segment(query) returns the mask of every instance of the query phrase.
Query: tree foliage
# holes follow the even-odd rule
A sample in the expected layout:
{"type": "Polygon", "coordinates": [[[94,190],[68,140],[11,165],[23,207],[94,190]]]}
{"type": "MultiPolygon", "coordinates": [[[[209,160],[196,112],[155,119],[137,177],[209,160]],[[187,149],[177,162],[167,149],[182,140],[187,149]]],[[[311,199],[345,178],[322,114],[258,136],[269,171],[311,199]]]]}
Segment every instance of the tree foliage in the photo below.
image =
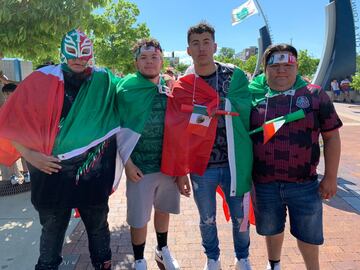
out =
{"type": "Polygon", "coordinates": [[[78,27],[87,33],[94,41],[96,61],[110,67],[115,67],[121,70],[131,70],[130,60],[131,56],[130,48],[136,39],[148,35],[149,31],[143,23],[134,27],[139,11],[136,5],[123,0],[116,1],[104,0],[2,0],[0,11],[0,23],[1,27],[0,34],[0,50],[5,56],[20,57],[33,61],[35,65],[51,59],[58,63],[60,42],[63,35],[70,30],[78,27]]]}
{"type": "Polygon", "coordinates": [[[298,70],[300,75],[305,76],[312,78],[314,74],[315,73],[320,60],[316,58],[311,57],[308,52],[307,50],[300,50],[298,54],[298,59],[299,68],[298,70]]]}
{"type": "Polygon", "coordinates": [[[18,56],[30,60],[37,62],[50,59],[58,58],[59,53],[58,49],[62,36],[68,31],[75,27],[80,27],[84,28],[84,23],[89,16],[92,10],[100,6],[106,2],[105,0],[54,0],[50,1],[44,0],[3,0],[1,5],[0,14],[0,26],[1,24],[0,38],[1,42],[0,49],[6,55],[18,56]]]}
{"type": "Polygon", "coordinates": [[[93,16],[93,20],[89,23],[89,28],[93,30],[96,60],[99,65],[119,70],[125,73],[132,72],[134,71],[132,48],[137,40],[141,38],[148,37],[150,33],[149,30],[145,24],[139,24],[135,26],[136,18],[140,12],[136,5],[124,0],[120,0],[115,3],[112,3],[107,6],[102,14],[93,16]]]}
{"type": "Polygon", "coordinates": [[[175,66],[175,68],[179,73],[183,74],[189,66],[188,64],[180,63],[179,64],[175,66]]]}
{"type": "Polygon", "coordinates": [[[235,50],[233,48],[223,47],[222,47],[219,52],[219,57],[226,59],[231,59],[235,58],[235,50]]]}
{"type": "Polygon", "coordinates": [[[222,47],[219,51],[219,53],[218,54],[214,56],[215,60],[220,62],[227,63],[234,63],[235,59],[235,50],[231,48],[226,47],[222,47]]]}
{"type": "Polygon", "coordinates": [[[257,55],[251,55],[244,63],[243,67],[241,68],[246,72],[252,74],[253,74],[254,71],[256,66],[257,60],[257,55]]]}
{"type": "Polygon", "coordinates": [[[360,91],[360,71],[357,71],[353,77],[352,75],[352,81],[350,85],[352,89],[359,91],[360,91]]]}
{"type": "Polygon", "coordinates": [[[237,66],[244,71],[251,74],[254,72],[256,66],[257,56],[253,55],[246,60],[247,61],[243,61],[239,58],[236,58],[235,51],[235,50],[231,48],[224,47],[222,48],[221,48],[218,54],[219,55],[215,55],[215,60],[221,62],[226,63],[230,63],[236,66],[237,66]]]}

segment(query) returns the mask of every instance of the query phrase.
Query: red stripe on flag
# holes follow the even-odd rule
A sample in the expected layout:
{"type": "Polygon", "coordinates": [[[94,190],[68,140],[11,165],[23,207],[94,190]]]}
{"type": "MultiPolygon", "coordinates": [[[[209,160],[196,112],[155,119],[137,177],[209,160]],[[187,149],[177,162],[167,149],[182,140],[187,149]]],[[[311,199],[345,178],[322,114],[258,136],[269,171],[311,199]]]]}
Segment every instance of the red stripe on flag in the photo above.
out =
{"type": "Polygon", "coordinates": [[[198,136],[187,131],[190,116],[189,108],[186,113],[182,110],[192,107],[194,98],[198,104],[202,104],[207,106],[218,99],[217,93],[201,78],[195,78],[195,75],[191,74],[181,78],[175,83],[173,92],[174,98],[169,98],[168,100],[165,119],[164,136],[162,158],[161,171],[165,174],[173,176],[178,176],[185,175],[191,172],[201,175],[205,172],[215,139],[217,124],[217,118],[213,118],[204,137],[198,136]],[[195,84],[195,92],[194,89],[194,82],[195,84]]]}
{"type": "Polygon", "coordinates": [[[275,130],[274,123],[270,123],[268,124],[264,124],[263,127],[264,143],[265,144],[272,138],[275,133],[275,130]]]}
{"type": "Polygon", "coordinates": [[[202,125],[196,124],[192,124],[190,122],[187,128],[187,132],[188,131],[199,136],[204,137],[206,136],[208,129],[208,127],[202,125]]]}
{"type": "Polygon", "coordinates": [[[47,155],[51,155],[53,146],[58,130],[58,125],[62,109],[64,94],[64,84],[58,77],[51,74],[45,74],[39,71],[35,71],[19,84],[16,90],[2,107],[0,113],[0,137],[4,139],[15,141],[33,150],[38,151],[47,155]]]}
{"type": "Polygon", "coordinates": [[[7,166],[11,166],[16,160],[20,158],[20,156],[19,152],[15,149],[10,141],[2,138],[0,138],[0,163],[5,165],[7,166]]]}

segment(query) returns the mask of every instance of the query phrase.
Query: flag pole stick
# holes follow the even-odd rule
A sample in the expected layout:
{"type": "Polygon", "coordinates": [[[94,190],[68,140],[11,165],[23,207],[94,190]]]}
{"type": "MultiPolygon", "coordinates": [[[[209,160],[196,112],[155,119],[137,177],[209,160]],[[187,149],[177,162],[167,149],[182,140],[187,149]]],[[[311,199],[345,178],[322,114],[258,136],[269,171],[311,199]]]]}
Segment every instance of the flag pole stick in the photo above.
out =
{"type": "Polygon", "coordinates": [[[271,37],[270,30],[267,18],[266,17],[264,14],[262,9],[258,1],[256,0],[254,0],[255,4],[257,7],[260,13],[264,20],[265,24],[266,27],[269,34],[271,43],[272,43],[271,37]]]}

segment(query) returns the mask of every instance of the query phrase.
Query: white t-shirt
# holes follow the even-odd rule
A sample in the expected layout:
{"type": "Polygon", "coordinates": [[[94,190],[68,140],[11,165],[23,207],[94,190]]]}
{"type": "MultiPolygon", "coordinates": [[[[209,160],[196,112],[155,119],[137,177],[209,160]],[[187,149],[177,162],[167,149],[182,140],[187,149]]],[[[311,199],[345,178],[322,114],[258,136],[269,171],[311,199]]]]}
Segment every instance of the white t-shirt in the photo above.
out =
{"type": "Polygon", "coordinates": [[[340,90],[339,85],[337,81],[332,81],[331,84],[331,89],[334,91],[340,90]]]}

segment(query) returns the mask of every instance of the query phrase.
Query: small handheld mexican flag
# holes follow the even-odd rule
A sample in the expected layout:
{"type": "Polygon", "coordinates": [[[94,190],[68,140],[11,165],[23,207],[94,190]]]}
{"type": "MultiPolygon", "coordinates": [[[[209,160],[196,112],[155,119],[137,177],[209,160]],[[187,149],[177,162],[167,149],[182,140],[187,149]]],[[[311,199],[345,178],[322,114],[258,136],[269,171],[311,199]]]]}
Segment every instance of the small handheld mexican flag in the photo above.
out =
{"type": "Polygon", "coordinates": [[[263,128],[264,144],[266,144],[275,134],[282,126],[285,122],[285,120],[280,120],[273,122],[269,123],[265,123],[263,124],[263,128]]]}
{"type": "Polygon", "coordinates": [[[303,118],[305,118],[305,114],[303,110],[302,109],[292,113],[276,118],[270,120],[265,122],[263,125],[249,132],[249,135],[251,135],[258,132],[263,131],[264,139],[264,144],[266,144],[275,134],[282,126],[283,124],[288,123],[299,120],[303,118]]]}
{"type": "Polygon", "coordinates": [[[209,125],[210,125],[211,119],[208,115],[207,111],[207,107],[205,106],[194,104],[193,106],[192,113],[190,117],[189,123],[187,127],[187,131],[202,137],[205,137],[207,133],[209,125]]]}

